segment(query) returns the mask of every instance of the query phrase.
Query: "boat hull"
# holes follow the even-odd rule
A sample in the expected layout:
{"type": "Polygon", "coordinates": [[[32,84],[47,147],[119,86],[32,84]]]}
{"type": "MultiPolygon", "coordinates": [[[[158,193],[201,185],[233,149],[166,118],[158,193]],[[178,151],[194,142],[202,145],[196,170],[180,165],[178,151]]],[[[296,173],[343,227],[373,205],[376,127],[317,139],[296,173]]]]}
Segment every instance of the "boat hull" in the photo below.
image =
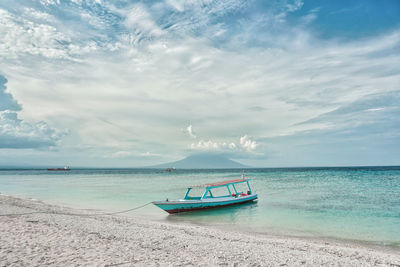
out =
{"type": "Polygon", "coordinates": [[[167,212],[171,214],[183,212],[194,211],[199,210],[219,208],[235,205],[237,205],[253,201],[258,198],[257,194],[253,194],[248,196],[242,197],[229,197],[217,200],[213,199],[208,199],[196,201],[179,200],[177,201],[159,201],[153,202],[153,204],[167,212]]]}

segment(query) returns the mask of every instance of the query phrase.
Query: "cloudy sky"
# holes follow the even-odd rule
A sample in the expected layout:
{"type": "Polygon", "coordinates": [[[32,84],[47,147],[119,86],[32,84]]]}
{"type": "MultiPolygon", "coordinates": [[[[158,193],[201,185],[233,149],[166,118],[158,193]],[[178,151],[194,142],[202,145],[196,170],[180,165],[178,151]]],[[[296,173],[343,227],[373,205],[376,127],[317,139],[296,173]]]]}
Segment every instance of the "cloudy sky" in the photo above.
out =
{"type": "Polygon", "coordinates": [[[400,2],[396,0],[315,1],[189,0],[146,1],[104,0],[36,0],[26,1],[2,0],[0,4],[0,165],[137,167],[173,161],[195,153],[219,153],[246,164],[265,167],[290,166],[395,165],[400,164],[400,2]]]}

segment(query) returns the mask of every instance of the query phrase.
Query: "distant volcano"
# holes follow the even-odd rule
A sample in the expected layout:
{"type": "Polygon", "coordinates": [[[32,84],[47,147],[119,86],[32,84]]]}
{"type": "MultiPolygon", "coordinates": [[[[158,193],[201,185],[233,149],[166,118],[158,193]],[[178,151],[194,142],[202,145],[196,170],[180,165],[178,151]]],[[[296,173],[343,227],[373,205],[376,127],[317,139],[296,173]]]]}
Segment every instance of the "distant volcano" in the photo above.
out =
{"type": "Polygon", "coordinates": [[[216,169],[243,168],[247,168],[248,166],[242,164],[235,161],[231,160],[226,157],[221,155],[209,154],[199,154],[195,155],[192,155],[178,161],[152,166],[154,168],[168,168],[172,167],[186,169],[216,169]]]}

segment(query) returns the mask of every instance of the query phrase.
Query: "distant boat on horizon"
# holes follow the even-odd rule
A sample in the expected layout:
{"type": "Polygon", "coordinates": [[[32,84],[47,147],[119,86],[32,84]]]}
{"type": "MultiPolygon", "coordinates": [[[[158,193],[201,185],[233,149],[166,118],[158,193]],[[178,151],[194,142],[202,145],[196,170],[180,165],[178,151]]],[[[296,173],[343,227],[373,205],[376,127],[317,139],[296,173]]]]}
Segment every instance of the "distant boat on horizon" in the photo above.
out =
{"type": "Polygon", "coordinates": [[[62,168],[47,168],[48,171],[70,171],[71,169],[67,166],[66,166],[62,168]]]}

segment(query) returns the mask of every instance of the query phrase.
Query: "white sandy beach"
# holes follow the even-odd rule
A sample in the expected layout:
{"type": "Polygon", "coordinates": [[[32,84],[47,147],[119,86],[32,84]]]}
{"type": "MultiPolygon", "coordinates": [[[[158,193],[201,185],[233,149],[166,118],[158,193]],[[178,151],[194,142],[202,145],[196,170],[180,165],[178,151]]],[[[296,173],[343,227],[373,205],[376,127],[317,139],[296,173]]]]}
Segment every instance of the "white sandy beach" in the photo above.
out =
{"type": "MultiPolygon", "coordinates": [[[[279,237],[248,233],[241,233],[201,226],[150,221],[143,218],[104,215],[88,217],[54,214],[32,214],[21,216],[0,216],[0,266],[183,266],[314,266],[400,266],[400,249],[369,246],[355,243],[327,240],[315,240],[290,237],[279,237]]],[[[42,202],[0,195],[0,214],[19,213],[37,211],[86,214],[94,211],[78,210],[46,204],[42,202]]]]}

